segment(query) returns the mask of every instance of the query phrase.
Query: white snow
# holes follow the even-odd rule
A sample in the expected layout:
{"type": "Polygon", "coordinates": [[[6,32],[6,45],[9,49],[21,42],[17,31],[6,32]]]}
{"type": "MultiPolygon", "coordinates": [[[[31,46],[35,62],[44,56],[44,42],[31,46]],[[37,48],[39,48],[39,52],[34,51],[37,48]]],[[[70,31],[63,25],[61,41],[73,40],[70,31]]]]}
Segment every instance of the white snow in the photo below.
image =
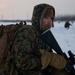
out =
{"type": "Polygon", "coordinates": [[[69,27],[71,28],[68,29],[64,28],[64,26],[65,22],[59,22],[61,23],[57,22],[54,22],[54,28],[51,29],[51,30],[57,41],[62,50],[67,53],[68,50],[71,50],[75,55],[75,22],[71,23],[73,25],[69,27]]]}

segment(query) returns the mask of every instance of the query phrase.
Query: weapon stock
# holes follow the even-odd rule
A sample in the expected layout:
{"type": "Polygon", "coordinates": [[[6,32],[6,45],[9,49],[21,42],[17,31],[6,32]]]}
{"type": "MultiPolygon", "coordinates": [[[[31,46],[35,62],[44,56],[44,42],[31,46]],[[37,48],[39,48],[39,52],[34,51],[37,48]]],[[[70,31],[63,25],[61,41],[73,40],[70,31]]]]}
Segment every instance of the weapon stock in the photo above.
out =
{"type": "Polygon", "coordinates": [[[55,50],[55,53],[56,51],[59,55],[63,55],[63,52],[56,40],[51,31],[49,30],[41,34],[40,38],[53,49],[55,50]]]}

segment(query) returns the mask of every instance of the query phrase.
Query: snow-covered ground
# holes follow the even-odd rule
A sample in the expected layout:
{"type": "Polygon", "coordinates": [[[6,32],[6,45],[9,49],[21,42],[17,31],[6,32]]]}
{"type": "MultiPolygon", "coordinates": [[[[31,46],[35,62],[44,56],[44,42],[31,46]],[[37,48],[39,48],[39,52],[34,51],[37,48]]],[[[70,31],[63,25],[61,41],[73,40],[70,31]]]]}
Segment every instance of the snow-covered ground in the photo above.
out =
{"type": "Polygon", "coordinates": [[[75,22],[71,23],[73,25],[69,27],[71,28],[68,29],[64,28],[64,26],[65,22],[59,22],[61,23],[57,22],[54,22],[54,28],[51,29],[51,30],[57,41],[62,50],[67,53],[68,50],[71,50],[75,55],[75,22]]]}

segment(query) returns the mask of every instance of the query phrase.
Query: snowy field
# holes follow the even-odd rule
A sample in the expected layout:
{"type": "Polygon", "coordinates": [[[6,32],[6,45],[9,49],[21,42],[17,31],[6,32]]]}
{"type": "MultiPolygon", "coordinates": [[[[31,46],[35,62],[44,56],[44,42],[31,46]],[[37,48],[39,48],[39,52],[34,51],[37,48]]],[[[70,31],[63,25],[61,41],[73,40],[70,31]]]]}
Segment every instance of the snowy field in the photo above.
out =
{"type": "Polygon", "coordinates": [[[51,29],[51,30],[57,41],[62,50],[67,53],[68,50],[71,50],[75,55],[75,22],[72,23],[70,22],[72,25],[72,27],[71,25],[69,29],[64,28],[64,26],[65,22],[59,22],[61,23],[55,22],[54,23],[54,28],[51,29]]]}
{"type": "MultiPolygon", "coordinates": [[[[69,29],[64,28],[64,24],[65,24],[65,22],[61,22],[59,23],[59,22],[54,22],[54,28],[51,29],[51,30],[54,36],[54,35],[59,45],[64,52],[67,53],[68,50],[71,50],[75,54],[75,22],[72,23],[72,22],[70,22],[73,25],[69,29]]],[[[5,22],[5,23],[0,22],[0,26],[2,24],[6,25],[6,24],[12,24],[12,23],[14,24],[13,22],[10,22],[11,23],[5,22]]],[[[31,25],[31,23],[26,23],[31,25]]],[[[15,23],[16,24],[16,23],[15,23]]]]}

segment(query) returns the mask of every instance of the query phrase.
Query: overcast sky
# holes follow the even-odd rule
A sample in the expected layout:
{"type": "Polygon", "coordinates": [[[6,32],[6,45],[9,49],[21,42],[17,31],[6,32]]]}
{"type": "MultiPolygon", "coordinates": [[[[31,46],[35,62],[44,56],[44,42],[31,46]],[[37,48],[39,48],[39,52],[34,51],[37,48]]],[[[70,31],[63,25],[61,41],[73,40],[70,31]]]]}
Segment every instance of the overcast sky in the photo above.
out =
{"type": "Polygon", "coordinates": [[[43,3],[47,3],[55,7],[56,12],[56,16],[59,15],[63,14],[62,15],[68,14],[66,15],[71,14],[71,15],[75,14],[75,0],[0,0],[0,19],[31,19],[33,8],[36,4],[43,3]]]}

